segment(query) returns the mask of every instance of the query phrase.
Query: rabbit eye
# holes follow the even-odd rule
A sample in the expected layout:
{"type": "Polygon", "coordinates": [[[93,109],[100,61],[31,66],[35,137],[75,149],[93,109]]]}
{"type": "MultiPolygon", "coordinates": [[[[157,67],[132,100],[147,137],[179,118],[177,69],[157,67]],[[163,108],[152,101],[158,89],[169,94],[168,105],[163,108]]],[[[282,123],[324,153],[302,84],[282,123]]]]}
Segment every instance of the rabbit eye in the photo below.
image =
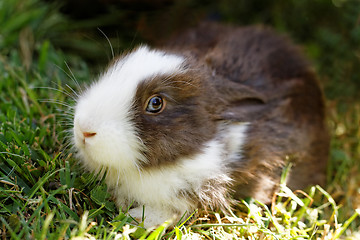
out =
{"type": "Polygon", "coordinates": [[[165,102],[161,96],[156,95],[149,98],[147,102],[146,111],[149,113],[156,114],[154,113],[159,113],[163,110],[165,106],[165,102]]]}

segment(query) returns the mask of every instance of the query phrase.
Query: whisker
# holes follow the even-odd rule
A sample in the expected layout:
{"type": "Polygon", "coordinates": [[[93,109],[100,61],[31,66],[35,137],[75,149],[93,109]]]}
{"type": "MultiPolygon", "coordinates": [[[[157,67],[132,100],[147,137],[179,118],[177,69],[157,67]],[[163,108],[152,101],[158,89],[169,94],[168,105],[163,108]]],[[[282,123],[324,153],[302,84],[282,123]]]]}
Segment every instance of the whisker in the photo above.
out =
{"type": "Polygon", "coordinates": [[[72,123],[74,118],[73,117],[61,116],[57,116],[60,120],[65,121],[69,123],[71,122],[72,123]]]}
{"type": "Polygon", "coordinates": [[[67,116],[71,115],[69,116],[74,116],[74,108],[68,109],[64,109],[56,107],[58,108],[54,109],[58,112],[57,115],[62,116],[67,116]]]}
{"type": "Polygon", "coordinates": [[[62,120],[58,122],[61,123],[72,124],[73,126],[73,118],[59,118],[62,120]]]}
{"type": "Polygon", "coordinates": [[[59,117],[60,119],[65,122],[66,121],[68,123],[72,123],[73,122],[73,118],[66,117],[60,116],[59,117]]]}
{"type": "Polygon", "coordinates": [[[72,123],[73,118],[68,118],[58,117],[62,120],[57,122],[61,123],[72,123]]]}
{"type": "Polygon", "coordinates": [[[56,115],[62,118],[64,118],[73,119],[69,116],[73,116],[73,113],[71,112],[66,112],[65,110],[62,110],[58,112],[65,112],[63,113],[56,113],[56,115]]]}
{"type": "MultiPolygon", "coordinates": [[[[67,104],[73,107],[69,108],[64,108],[66,109],[62,108],[56,107],[56,111],[59,112],[61,112],[65,114],[74,114],[75,106],[71,105],[71,103],[67,104]]],[[[50,103],[56,103],[52,101],[55,101],[55,99],[41,99],[38,101],[48,101],[50,103]]],[[[57,102],[62,102],[64,101],[57,100],[59,101],[57,102]]],[[[64,102],[64,103],[68,103],[66,102],[64,102]]]]}
{"type": "MultiPolygon", "coordinates": [[[[62,125],[72,129],[73,127],[73,125],[63,123],[62,125]]],[[[65,134],[71,134],[71,132],[66,132],[64,131],[65,134]]]]}
{"type": "MultiPolygon", "coordinates": [[[[55,64],[55,66],[68,76],[68,77],[76,83],[76,80],[72,78],[73,77],[64,70],[64,69],[59,66],[60,65],[55,64]]],[[[66,62],[64,61],[67,66],[68,66],[66,62]]]]}
{"type": "MultiPolygon", "coordinates": [[[[82,89],[80,85],[76,79],[74,75],[66,61],[64,61],[64,62],[71,74],[71,75],[66,71],[62,68],[56,64],[54,65],[59,69],[71,79],[75,84],[79,90],[80,93],[82,93],[82,89]]],[[[72,88],[67,85],[70,89],[72,89],[72,92],[74,92],[74,90],[72,88]]],[[[60,87],[56,82],[55,84],[59,87],[60,87]]],[[[78,95],[77,93],[76,95],[78,95]]]]}
{"type": "Polygon", "coordinates": [[[58,123],[60,123],[62,125],[69,126],[73,126],[74,124],[73,123],[68,121],[68,119],[64,120],[66,121],[58,121],[58,123]]]}
{"type": "Polygon", "coordinates": [[[61,118],[60,116],[60,121],[57,122],[60,123],[66,123],[67,125],[71,125],[69,124],[73,125],[73,118],[61,118]]]}
{"type": "Polygon", "coordinates": [[[73,136],[66,132],[62,133],[64,134],[64,136],[62,140],[63,143],[67,145],[69,145],[73,143],[72,138],[73,136]]]}
{"type": "Polygon", "coordinates": [[[63,141],[66,143],[73,143],[73,134],[69,132],[64,132],[66,131],[62,132],[63,136],[63,141]]]}
{"type": "Polygon", "coordinates": [[[72,136],[68,135],[65,137],[64,138],[64,142],[65,144],[71,146],[69,145],[74,146],[71,144],[73,144],[72,140],[72,136]]]}
{"type": "Polygon", "coordinates": [[[72,96],[70,97],[73,98],[75,100],[76,100],[80,97],[78,93],[70,86],[68,84],[64,85],[69,88],[71,91],[76,97],[76,98],[72,96]]]}
{"type": "Polygon", "coordinates": [[[72,77],[70,77],[75,83],[78,88],[80,91],[81,93],[81,89],[80,85],[77,80],[71,69],[66,61],[64,61],[64,62],[68,69],[71,74],[72,77]]]}
{"type": "Polygon", "coordinates": [[[64,102],[57,100],[52,100],[46,99],[48,100],[43,99],[39,99],[39,102],[50,103],[58,104],[69,108],[71,109],[74,108],[74,107],[64,102]]]}
{"type": "Polygon", "coordinates": [[[72,151],[71,147],[69,146],[71,146],[71,142],[67,143],[65,144],[67,145],[63,145],[62,148],[65,153],[65,151],[70,152],[75,152],[73,151],[72,151]]]}
{"type": "Polygon", "coordinates": [[[32,89],[47,89],[59,92],[64,94],[69,97],[74,99],[75,100],[72,95],[68,92],[64,90],[56,89],[58,88],[48,87],[32,87],[32,89]]]}
{"type": "Polygon", "coordinates": [[[56,85],[57,89],[56,88],[52,88],[53,90],[58,91],[63,93],[74,101],[77,102],[77,100],[79,97],[79,96],[70,86],[66,84],[66,87],[69,89],[71,89],[71,92],[68,91],[62,86],[58,83],[54,81],[51,82],[55,85],[56,85]]]}
{"type": "Polygon", "coordinates": [[[113,47],[110,41],[110,40],[104,32],[98,27],[97,29],[101,32],[106,39],[109,45],[111,50],[112,58],[115,58],[114,51],[113,47]]]}

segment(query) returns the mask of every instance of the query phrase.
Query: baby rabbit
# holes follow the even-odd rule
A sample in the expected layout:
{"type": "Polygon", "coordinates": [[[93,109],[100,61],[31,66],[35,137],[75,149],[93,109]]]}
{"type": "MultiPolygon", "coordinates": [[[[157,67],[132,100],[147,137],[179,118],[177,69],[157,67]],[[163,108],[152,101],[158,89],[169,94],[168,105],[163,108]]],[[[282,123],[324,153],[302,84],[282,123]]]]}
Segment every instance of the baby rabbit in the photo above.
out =
{"type": "Polygon", "coordinates": [[[116,198],[118,206],[126,209],[131,203],[133,207],[129,212],[133,217],[141,219],[145,205],[145,227],[159,224],[173,217],[182,216],[185,212],[191,213],[197,206],[228,209],[234,200],[249,196],[267,203],[278,188],[282,171],[285,164],[292,161],[293,166],[287,184],[293,189],[303,188],[310,184],[323,184],[325,180],[325,171],[328,154],[329,140],[324,120],[325,116],[323,96],[314,75],[307,62],[300,53],[285,37],[279,36],[269,29],[261,27],[251,27],[239,28],[211,23],[206,23],[179,35],[156,50],[143,45],[114,60],[109,67],[79,98],[75,107],[73,138],[79,157],[88,170],[96,172],[106,169],[106,182],[116,198]]]}

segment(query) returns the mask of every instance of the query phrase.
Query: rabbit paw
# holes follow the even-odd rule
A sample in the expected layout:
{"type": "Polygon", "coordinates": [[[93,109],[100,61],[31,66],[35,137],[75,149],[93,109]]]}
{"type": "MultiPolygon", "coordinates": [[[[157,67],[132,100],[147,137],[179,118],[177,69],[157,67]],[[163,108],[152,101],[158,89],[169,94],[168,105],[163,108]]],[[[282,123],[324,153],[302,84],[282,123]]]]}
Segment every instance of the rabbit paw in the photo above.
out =
{"type": "Polygon", "coordinates": [[[129,212],[130,216],[134,218],[136,221],[141,222],[144,218],[144,227],[146,228],[155,227],[162,224],[166,221],[167,221],[171,224],[177,216],[177,214],[171,211],[158,208],[148,207],[143,208],[143,206],[140,206],[129,210],[129,212]]]}

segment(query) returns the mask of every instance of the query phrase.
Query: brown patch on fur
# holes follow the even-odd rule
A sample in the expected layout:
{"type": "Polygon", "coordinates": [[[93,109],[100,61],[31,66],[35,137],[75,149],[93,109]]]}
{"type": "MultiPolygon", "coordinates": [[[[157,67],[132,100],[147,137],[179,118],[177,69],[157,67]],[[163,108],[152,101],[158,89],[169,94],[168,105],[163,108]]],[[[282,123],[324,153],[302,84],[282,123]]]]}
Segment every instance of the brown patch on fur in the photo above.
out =
{"type": "Polygon", "coordinates": [[[220,104],[207,96],[212,87],[207,85],[206,78],[199,72],[189,70],[189,73],[171,76],[159,76],[142,82],[138,87],[134,103],[136,111],[136,125],[139,131],[139,136],[144,143],[147,149],[144,154],[148,160],[148,166],[155,167],[160,164],[165,164],[175,162],[178,158],[188,157],[198,152],[206,142],[213,138],[216,132],[216,122],[214,121],[215,109],[214,104],[220,104]],[[167,103],[165,108],[161,113],[154,115],[149,115],[144,112],[144,106],[148,97],[155,94],[162,96],[167,103]]]}
{"type": "Polygon", "coordinates": [[[275,34],[272,30],[262,27],[249,27],[239,28],[209,23],[205,23],[196,28],[176,36],[170,41],[166,48],[176,52],[191,52],[198,63],[202,63],[208,67],[217,90],[226,103],[226,107],[222,113],[220,119],[232,121],[243,121],[250,122],[242,158],[228,166],[232,174],[234,181],[233,189],[237,198],[262,194],[264,200],[270,202],[273,192],[277,189],[283,167],[286,163],[288,156],[294,164],[287,185],[293,189],[303,188],[311,184],[324,184],[329,147],[329,138],[325,122],[325,115],[323,95],[315,76],[308,63],[303,56],[300,49],[294,46],[286,37],[275,34]],[[236,88],[250,89],[246,94],[251,93],[254,97],[241,98],[241,90],[231,90],[236,88]],[[265,183],[263,179],[270,179],[273,183],[265,183]]]}

